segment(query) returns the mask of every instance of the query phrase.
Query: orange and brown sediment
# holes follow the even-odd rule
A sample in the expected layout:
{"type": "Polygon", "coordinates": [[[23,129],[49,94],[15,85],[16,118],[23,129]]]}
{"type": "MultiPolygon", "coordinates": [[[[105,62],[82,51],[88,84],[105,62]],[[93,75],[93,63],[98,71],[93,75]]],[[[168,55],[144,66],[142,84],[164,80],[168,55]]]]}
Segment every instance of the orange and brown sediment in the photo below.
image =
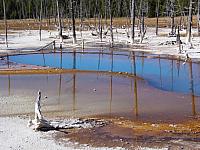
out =
{"type": "Polygon", "coordinates": [[[91,145],[97,147],[123,147],[129,149],[134,149],[138,147],[150,147],[154,148],[154,147],[158,148],[169,147],[176,149],[184,148],[187,149],[194,149],[200,140],[200,121],[198,118],[195,120],[191,120],[181,123],[176,124],[160,123],[156,123],[154,124],[149,122],[133,121],[122,119],[110,118],[109,120],[107,117],[106,121],[110,122],[108,125],[103,127],[90,129],[72,130],[68,131],[67,134],[63,132],[58,132],[55,137],[58,140],[62,140],[68,138],[74,142],[78,142],[81,144],[86,144],[91,145]],[[188,142],[191,144],[186,144],[183,142],[188,142]],[[174,142],[176,141],[182,141],[180,142],[174,142]]]}
{"type": "MultiPolygon", "coordinates": [[[[134,75],[126,72],[118,72],[100,71],[85,70],[71,69],[65,69],[53,68],[40,66],[30,65],[22,64],[12,63],[8,68],[7,65],[5,65],[0,67],[0,75],[14,74],[18,75],[16,74],[55,74],[72,73],[92,73],[108,75],[112,75],[124,77],[135,77],[134,75]]],[[[135,78],[141,79],[143,79],[139,77],[137,77],[135,78]]]]}
{"type": "Polygon", "coordinates": [[[134,133],[143,134],[153,134],[151,135],[158,134],[184,134],[194,136],[200,136],[200,119],[198,118],[194,119],[193,119],[179,123],[171,124],[173,123],[156,123],[137,121],[126,120],[116,119],[111,119],[112,122],[116,125],[120,127],[126,128],[130,128],[134,133]]]}
{"type": "Polygon", "coordinates": [[[126,120],[116,119],[105,120],[110,122],[109,124],[103,127],[98,127],[90,129],[82,129],[76,130],[78,129],[66,130],[61,130],[54,135],[55,140],[60,142],[64,142],[69,139],[72,143],[73,142],[86,145],[96,147],[122,147],[126,149],[138,149],[142,148],[144,149],[149,148],[153,148],[157,149],[162,148],[176,149],[174,150],[185,149],[189,150],[191,149],[196,150],[194,149],[199,149],[200,135],[200,125],[199,127],[200,120],[193,120],[178,124],[157,123],[153,124],[148,122],[143,122],[126,120]]]}

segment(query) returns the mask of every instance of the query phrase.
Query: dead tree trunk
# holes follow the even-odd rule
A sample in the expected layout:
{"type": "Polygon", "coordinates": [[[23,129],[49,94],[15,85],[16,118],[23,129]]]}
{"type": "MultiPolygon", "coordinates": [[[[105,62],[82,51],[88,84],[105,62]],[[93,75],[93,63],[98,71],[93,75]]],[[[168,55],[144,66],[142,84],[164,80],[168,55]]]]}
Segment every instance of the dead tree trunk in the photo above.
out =
{"type": "Polygon", "coordinates": [[[196,5],[198,5],[197,18],[197,24],[198,36],[200,36],[200,0],[198,0],[198,4],[196,5]]]}
{"type": "Polygon", "coordinates": [[[7,25],[6,12],[6,7],[5,0],[3,0],[3,5],[4,13],[4,17],[5,31],[5,44],[7,48],[8,46],[8,42],[7,29],[7,25]]]}
{"type": "Polygon", "coordinates": [[[111,35],[110,47],[113,47],[114,42],[113,33],[113,20],[112,16],[113,18],[112,13],[112,0],[109,0],[109,5],[110,19],[110,37],[111,35]]]}
{"type": "Polygon", "coordinates": [[[105,15],[104,13],[105,17],[105,21],[104,26],[106,30],[107,28],[107,0],[105,0],[105,15]]]}
{"type": "Polygon", "coordinates": [[[144,5],[143,7],[144,3],[144,1],[142,0],[140,2],[140,43],[142,43],[146,32],[145,30],[144,19],[144,7],[143,9],[144,5]]]}
{"type": "Polygon", "coordinates": [[[171,19],[171,31],[170,35],[175,35],[175,26],[174,13],[174,2],[176,1],[172,0],[170,2],[170,6],[171,10],[170,8],[171,11],[171,15],[170,13],[171,19]]]}
{"type": "Polygon", "coordinates": [[[98,26],[99,30],[99,37],[102,43],[102,16],[99,12],[99,17],[98,15],[99,21],[99,28],[98,26]]]}
{"type": "Polygon", "coordinates": [[[40,13],[39,22],[40,20],[39,29],[39,38],[41,42],[41,33],[42,19],[42,10],[43,6],[42,3],[43,5],[43,0],[39,1],[41,2],[40,7],[40,13]]]}
{"type": "Polygon", "coordinates": [[[179,48],[179,52],[180,54],[182,50],[181,49],[181,45],[180,32],[180,26],[178,26],[178,29],[176,43],[178,44],[179,48]]]}
{"type": "Polygon", "coordinates": [[[191,38],[192,24],[192,0],[190,0],[189,12],[188,21],[188,26],[187,31],[188,29],[187,34],[187,41],[185,42],[190,43],[191,43],[191,38]]]}
{"type": "Polygon", "coordinates": [[[40,119],[40,122],[43,118],[42,114],[41,113],[41,103],[40,105],[41,101],[41,91],[38,91],[38,96],[35,102],[35,121],[39,122],[40,119]]]}
{"type": "Polygon", "coordinates": [[[159,21],[159,12],[160,8],[159,10],[160,4],[160,0],[157,0],[156,11],[156,19],[157,17],[156,22],[156,35],[158,35],[158,31],[159,21]]]}
{"type": "Polygon", "coordinates": [[[100,0],[96,0],[95,5],[94,18],[95,16],[94,20],[95,18],[94,22],[95,20],[95,28],[96,32],[98,32],[97,29],[97,14],[99,10],[98,9],[98,1],[100,0]]]}
{"type": "Polygon", "coordinates": [[[134,29],[135,25],[135,0],[132,0],[132,4],[131,15],[131,35],[132,45],[134,43],[135,31],[134,29]]]}
{"type": "Polygon", "coordinates": [[[83,40],[82,34],[83,26],[83,0],[80,0],[80,27],[81,39],[83,40]]]}
{"type": "Polygon", "coordinates": [[[61,42],[63,42],[62,33],[62,28],[60,14],[59,4],[58,0],[56,0],[57,8],[57,16],[58,14],[57,18],[58,16],[59,29],[59,35],[61,42]]]}
{"type": "Polygon", "coordinates": [[[74,0],[71,0],[71,11],[72,19],[72,23],[73,37],[73,44],[76,44],[77,40],[76,42],[76,36],[75,25],[75,21],[74,8],[74,0]]]}

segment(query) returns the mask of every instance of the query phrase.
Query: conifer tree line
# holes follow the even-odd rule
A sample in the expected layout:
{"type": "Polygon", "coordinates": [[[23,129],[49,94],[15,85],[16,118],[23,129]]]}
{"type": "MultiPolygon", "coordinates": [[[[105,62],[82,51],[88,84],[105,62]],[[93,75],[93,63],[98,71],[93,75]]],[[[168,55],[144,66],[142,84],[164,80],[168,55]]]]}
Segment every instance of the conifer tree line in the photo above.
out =
{"type": "MultiPolygon", "coordinates": [[[[7,19],[38,19],[40,15],[41,5],[41,1],[43,6],[42,13],[42,18],[52,18],[57,16],[56,0],[8,0],[4,0],[6,7],[6,13],[7,19]]],[[[135,0],[136,17],[140,15],[140,10],[143,9],[145,17],[156,17],[156,12],[159,1],[159,16],[170,16],[171,8],[173,2],[174,12],[174,16],[188,15],[189,0],[144,0],[141,7],[141,0],[135,0]]],[[[109,0],[72,0],[74,3],[74,12],[75,18],[80,18],[80,14],[84,18],[93,18],[98,17],[98,14],[104,18],[109,18],[109,0]]],[[[112,6],[112,13],[113,17],[130,17],[131,13],[131,6],[132,0],[112,0],[111,4],[112,6]]],[[[59,0],[60,12],[62,18],[71,18],[71,0],[59,0]]],[[[3,0],[0,0],[0,19],[4,18],[3,0]]],[[[198,0],[193,0],[193,9],[192,14],[196,14],[198,10],[197,7],[198,0]]]]}

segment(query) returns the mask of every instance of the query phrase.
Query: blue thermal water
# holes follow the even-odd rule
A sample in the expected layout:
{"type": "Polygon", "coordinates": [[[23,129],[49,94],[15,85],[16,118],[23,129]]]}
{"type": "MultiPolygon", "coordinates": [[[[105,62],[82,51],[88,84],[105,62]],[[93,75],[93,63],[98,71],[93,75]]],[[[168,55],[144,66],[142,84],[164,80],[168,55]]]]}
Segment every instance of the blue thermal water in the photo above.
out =
{"type": "Polygon", "coordinates": [[[123,72],[134,73],[138,76],[143,78],[149,82],[149,84],[157,88],[168,91],[179,92],[187,94],[191,93],[197,96],[200,96],[200,84],[199,86],[200,78],[200,65],[196,63],[189,63],[183,64],[182,61],[166,59],[155,58],[149,57],[142,57],[144,56],[148,56],[148,54],[134,53],[137,55],[134,55],[129,52],[125,52],[113,51],[113,53],[106,52],[105,54],[97,53],[79,53],[71,52],[60,54],[61,53],[43,54],[19,55],[10,57],[10,61],[13,61],[19,63],[36,65],[43,66],[48,66],[57,68],[74,69],[85,70],[104,71],[123,72]]]}

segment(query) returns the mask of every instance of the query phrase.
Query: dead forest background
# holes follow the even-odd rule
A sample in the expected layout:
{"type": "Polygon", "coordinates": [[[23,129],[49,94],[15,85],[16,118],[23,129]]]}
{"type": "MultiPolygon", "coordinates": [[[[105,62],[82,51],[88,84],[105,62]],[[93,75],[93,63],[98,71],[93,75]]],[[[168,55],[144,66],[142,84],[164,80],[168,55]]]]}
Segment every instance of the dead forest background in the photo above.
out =
{"type": "MultiPolygon", "coordinates": [[[[57,13],[56,0],[4,0],[6,4],[6,13],[7,19],[26,19],[30,18],[35,19],[40,17],[41,1],[43,5],[42,14],[42,18],[50,18],[57,17],[57,13]]],[[[109,10],[108,6],[109,4],[109,0],[58,0],[60,7],[60,13],[63,18],[71,18],[71,4],[73,1],[74,5],[75,18],[79,18],[81,15],[85,18],[94,18],[99,15],[104,18],[108,18],[109,10]]],[[[184,15],[188,15],[189,0],[135,0],[136,6],[136,13],[138,17],[142,8],[145,16],[146,17],[156,17],[156,11],[159,7],[159,16],[170,16],[173,6],[174,15],[177,16],[184,15]]],[[[131,5],[131,0],[111,0],[112,9],[113,17],[130,17],[131,5]]],[[[2,20],[4,16],[3,7],[3,0],[0,0],[0,17],[2,20]]],[[[193,0],[194,5],[193,6],[193,14],[196,14],[198,10],[197,4],[199,0],[193,0]]]]}

